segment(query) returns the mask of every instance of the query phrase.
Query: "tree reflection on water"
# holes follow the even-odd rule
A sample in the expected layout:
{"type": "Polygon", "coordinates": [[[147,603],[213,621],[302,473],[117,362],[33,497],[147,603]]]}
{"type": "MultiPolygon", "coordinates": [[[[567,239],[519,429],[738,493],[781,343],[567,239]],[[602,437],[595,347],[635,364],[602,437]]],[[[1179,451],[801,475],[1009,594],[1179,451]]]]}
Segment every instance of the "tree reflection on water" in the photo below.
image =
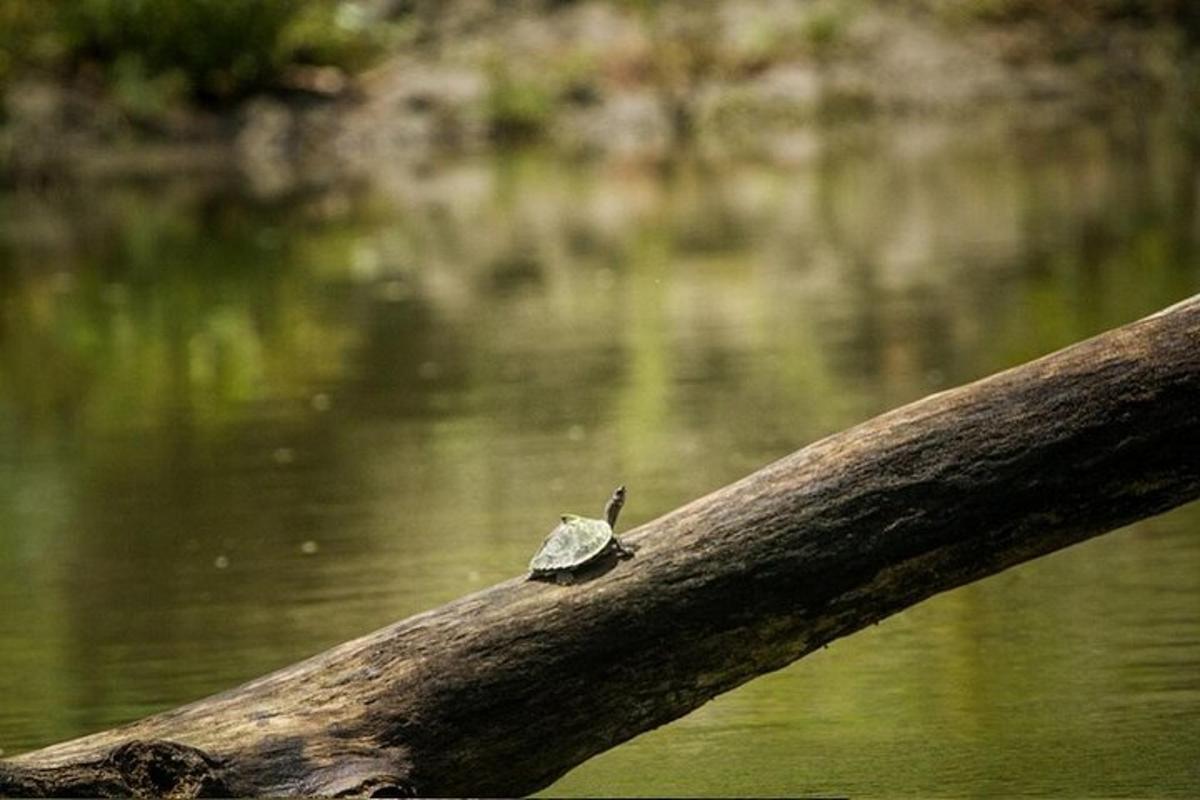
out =
{"type": "MultiPolygon", "coordinates": [[[[590,512],[606,486],[629,483],[632,526],[819,437],[922,395],[991,373],[1152,311],[1197,291],[1195,154],[1164,137],[1128,145],[1085,133],[1015,148],[962,139],[930,145],[880,132],[888,147],[833,147],[804,163],[565,164],[530,154],[438,164],[418,174],[388,174],[372,185],[261,200],[229,184],[108,185],[0,195],[0,695],[0,746],[10,753],[97,729],[216,691],[393,620],[518,573],[560,511],[590,512]]],[[[1118,794],[1134,779],[1162,794],[1184,787],[1196,739],[1198,649],[1196,513],[1194,507],[935,600],[576,770],[553,792],[690,794],[989,790],[1118,794]],[[1047,762],[1050,737],[1076,742],[1081,757],[1047,762]],[[1085,767],[1101,756],[1121,762],[1107,774],[1085,767]],[[870,748],[889,765],[886,782],[869,763],[870,748]],[[723,768],[696,765],[715,751],[723,768]]]]}

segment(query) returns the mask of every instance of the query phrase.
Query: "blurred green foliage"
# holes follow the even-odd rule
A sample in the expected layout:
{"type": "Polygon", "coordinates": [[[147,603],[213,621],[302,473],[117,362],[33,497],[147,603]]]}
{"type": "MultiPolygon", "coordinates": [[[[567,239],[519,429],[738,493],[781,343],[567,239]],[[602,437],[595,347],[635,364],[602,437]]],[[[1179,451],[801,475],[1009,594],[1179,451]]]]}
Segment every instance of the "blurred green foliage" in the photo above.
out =
{"type": "Polygon", "coordinates": [[[501,142],[523,142],[535,140],[546,133],[554,118],[565,105],[585,105],[596,101],[601,91],[598,85],[601,79],[598,63],[593,55],[583,52],[571,51],[553,54],[515,67],[506,61],[502,51],[489,54],[486,67],[488,86],[485,113],[491,135],[501,142]]]}
{"type": "Polygon", "coordinates": [[[59,76],[96,75],[121,98],[132,97],[135,105],[150,102],[155,95],[186,96],[209,102],[226,101],[281,84],[290,68],[301,65],[361,66],[376,50],[359,5],[341,0],[5,0],[0,5],[0,87],[23,72],[48,73],[59,76]]]}
{"type": "Polygon", "coordinates": [[[521,141],[537,138],[548,127],[555,110],[556,100],[554,91],[543,77],[520,79],[501,66],[492,71],[487,104],[487,116],[493,136],[501,141],[521,141]]]}
{"type": "Polygon", "coordinates": [[[62,52],[61,38],[55,35],[56,6],[37,0],[6,0],[0,3],[0,85],[4,85],[18,69],[31,63],[44,63],[55,60],[62,52]]]}
{"type": "Polygon", "coordinates": [[[1048,2],[1041,0],[920,0],[919,5],[926,5],[954,16],[966,17],[996,22],[1012,22],[1026,20],[1055,21],[1074,25],[1115,21],[1146,24],[1175,24],[1191,37],[1200,32],[1200,5],[1191,0],[1055,0],[1048,2]]]}

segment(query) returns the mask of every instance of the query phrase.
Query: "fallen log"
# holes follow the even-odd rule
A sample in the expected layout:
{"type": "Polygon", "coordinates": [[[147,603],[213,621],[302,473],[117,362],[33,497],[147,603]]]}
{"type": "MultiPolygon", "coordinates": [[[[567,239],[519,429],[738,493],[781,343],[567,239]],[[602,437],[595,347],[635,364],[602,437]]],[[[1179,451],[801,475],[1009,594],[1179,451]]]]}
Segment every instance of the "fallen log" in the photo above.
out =
{"type": "MultiPolygon", "coordinates": [[[[719,694],[920,601],[1200,496],[1200,295],[1158,314],[970,385],[931,396],[815,443],[622,537],[637,554],[570,586],[514,579],[373,633],[221,694],[126,725],[0,762],[0,794],[21,795],[520,795],[540,789],[589,757],[681,716],[719,694]]],[[[530,543],[537,543],[541,524],[531,520],[530,543]]]]}

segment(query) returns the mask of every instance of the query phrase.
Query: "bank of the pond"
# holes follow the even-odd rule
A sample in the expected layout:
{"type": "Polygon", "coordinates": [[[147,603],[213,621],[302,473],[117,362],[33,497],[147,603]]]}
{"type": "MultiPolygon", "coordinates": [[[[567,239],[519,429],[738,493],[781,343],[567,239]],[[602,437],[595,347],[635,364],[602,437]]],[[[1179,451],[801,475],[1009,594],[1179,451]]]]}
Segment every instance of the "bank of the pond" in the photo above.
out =
{"type": "Polygon", "coordinates": [[[230,168],[271,189],[377,172],[383,164],[533,141],[573,156],[659,159],[685,145],[705,156],[804,160],[820,150],[830,128],[852,131],[857,123],[885,118],[949,124],[987,120],[1002,128],[1056,128],[1099,116],[1135,123],[1151,106],[1185,108],[1199,22],[1183,3],[1040,3],[1004,0],[983,4],[957,0],[807,0],[634,3],[623,1],[377,0],[339,4],[338,23],[379,31],[374,67],[353,73],[335,66],[292,65],[264,90],[224,103],[161,100],[152,78],[126,86],[78,69],[13,76],[3,88],[6,123],[0,131],[0,173],[15,181],[65,174],[86,176],[230,168]]]}

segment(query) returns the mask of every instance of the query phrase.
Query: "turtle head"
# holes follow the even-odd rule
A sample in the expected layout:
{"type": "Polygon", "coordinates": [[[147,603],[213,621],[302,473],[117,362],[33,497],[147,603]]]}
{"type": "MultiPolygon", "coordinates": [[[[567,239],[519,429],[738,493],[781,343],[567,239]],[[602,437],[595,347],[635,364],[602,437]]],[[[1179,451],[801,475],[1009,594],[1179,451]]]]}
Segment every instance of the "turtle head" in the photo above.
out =
{"type": "Polygon", "coordinates": [[[604,515],[606,520],[611,527],[615,529],[617,518],[625,502],[626,490],[625,486],[623,485],[617,487],[610,498],[607,502],[604,511],[604,515]]]}

